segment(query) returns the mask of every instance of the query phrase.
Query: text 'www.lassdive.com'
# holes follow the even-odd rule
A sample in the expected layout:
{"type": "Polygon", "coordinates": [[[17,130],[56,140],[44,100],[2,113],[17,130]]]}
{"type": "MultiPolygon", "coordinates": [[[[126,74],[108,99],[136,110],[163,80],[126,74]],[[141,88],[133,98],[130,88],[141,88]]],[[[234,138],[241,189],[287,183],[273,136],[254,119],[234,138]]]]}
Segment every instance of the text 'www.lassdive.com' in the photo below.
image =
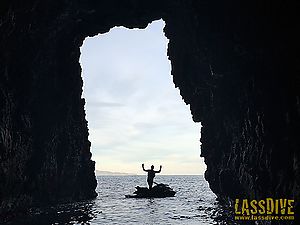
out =
{"type": "Polygon", "coordinates": [[[265,198],[267,199],[256,200],[240,199],[236,199],[234,207],[235,209],[235,220],[294,220],[294,199],[281,199],[265,198]]]}

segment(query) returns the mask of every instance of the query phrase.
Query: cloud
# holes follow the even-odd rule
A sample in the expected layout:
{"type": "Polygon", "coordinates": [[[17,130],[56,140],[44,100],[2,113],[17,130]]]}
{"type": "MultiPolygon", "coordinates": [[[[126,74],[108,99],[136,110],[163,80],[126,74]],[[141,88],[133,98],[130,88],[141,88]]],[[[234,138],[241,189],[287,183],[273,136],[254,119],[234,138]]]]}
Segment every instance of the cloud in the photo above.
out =
{"type": "Polygon", "coordinates": [[[88,107],[101,107],[99,108],[106,107],[110,108],[113,107],[124,107],[125,105],[121,103],[111,102],[90,102],[90,101],[86,104],[88,104],[88,107]]]}

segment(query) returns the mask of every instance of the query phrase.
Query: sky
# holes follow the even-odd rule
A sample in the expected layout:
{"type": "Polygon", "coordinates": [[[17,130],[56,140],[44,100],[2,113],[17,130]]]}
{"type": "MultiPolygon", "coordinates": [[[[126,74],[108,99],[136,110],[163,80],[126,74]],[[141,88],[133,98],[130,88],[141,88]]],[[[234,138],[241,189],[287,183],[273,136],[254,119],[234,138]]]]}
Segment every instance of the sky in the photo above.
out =
{"type": "Polygon", "coordinates": [[[163,34],[164,21],[160,20],[152,22],[146,29],[129,29],[122,27],[112,28],[108,33],[86,38],[81,48],[81,55],[80,60],[84,85],[83,96],[86,100],[85,108],[87,116],[91,146],[92,158],[96,163],[96,170],[142,174],[141,163],[145,164],[146,169],[154,164],[156,170],[162,165],[162,175],[183,174],[203,174],[206,168],[202,158],[200,158],[200,123],[194,123],[188,106],[184,102],[172,80],[170,62],[167,56],[167,48],[168,40],[163,34]]]}

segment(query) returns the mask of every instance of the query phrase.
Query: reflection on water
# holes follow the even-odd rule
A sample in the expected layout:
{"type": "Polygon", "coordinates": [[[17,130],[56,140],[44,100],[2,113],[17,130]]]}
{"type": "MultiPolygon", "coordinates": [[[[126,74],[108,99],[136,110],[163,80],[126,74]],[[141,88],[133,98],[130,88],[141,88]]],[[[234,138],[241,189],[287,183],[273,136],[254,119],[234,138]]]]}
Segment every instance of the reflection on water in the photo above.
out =
{"type": "Polygon", "coordinates": [[[39,208],[40,209],[31,209],[30,214],[21,218],[17,218],[13,221],[7,224],[31,224],[35,225],[46,224],[90,224],[89,221],[98,216],[96,215],[102,212],[98,211],[100,210],[96,210],[94,206],[95,200],[90,201],[85,201],[73,203],[65,204],[60,204],[55,206],[39,208]]]}
{"type": "Polygon", "coordinates": [[[31,210],[30,215],[16,219],[8,224],[93,224],[128,224],[147,224],[151,225],[158,224],[169,225],[178,224],[195,224],[199,225],[220,224],[236,224],[232,219],[232,215],[230,215],[230,210],[218,204],[214,195],[208,187],[202,176],[160,176],[155,179],[159,183],[167,183],[177,192],[175,197],[154,199],[129,199],[125,198],[125,194],[131,194],[135,191],[134,186],[146,186],[145,176],[104,177],[98,177],[98,188],[97,186],[98,197],[94,200],[80,202],[68,204],[62,204],[50,207],[31,210]]]}

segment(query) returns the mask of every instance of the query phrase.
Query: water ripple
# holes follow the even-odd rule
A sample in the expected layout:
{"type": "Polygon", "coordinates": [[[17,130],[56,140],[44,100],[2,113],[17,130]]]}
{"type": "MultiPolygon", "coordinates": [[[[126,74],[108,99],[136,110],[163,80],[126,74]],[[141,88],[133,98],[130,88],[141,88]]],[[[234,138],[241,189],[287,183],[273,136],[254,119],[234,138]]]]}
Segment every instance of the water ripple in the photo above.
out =
{"type": "Polygon", "coordinates": [[[135,190],[134,186],[146,186],[146,178],[143,176],[103,176],[98,178],[98,186],[97,188],[98,196],[95,200],[89,201],[85,201],[69,204],[62,204],[50,207],[36,209],[32,209],[30,215],[10,222],[9,225],[20,224],[26,224],[30,225],[41,224],[49,224],[53,225],[60,224],[83,224],[94,225],[98,224],[115,225],[120,225],[124,224],[129,225],[139,224],[148,225],[155,225],[159,224],[168,225],[186,224],[193,225],[202,225],[235,224],[229,213],[230,210],[219,205],[216,200],[216,197],[210,190],[207,183],[202,176],[158,176],[155,182],[168,184],[177,192],[175,197],[165,198],[141,199],[125,198],[125,194],[132,194],[135,190]]]}

